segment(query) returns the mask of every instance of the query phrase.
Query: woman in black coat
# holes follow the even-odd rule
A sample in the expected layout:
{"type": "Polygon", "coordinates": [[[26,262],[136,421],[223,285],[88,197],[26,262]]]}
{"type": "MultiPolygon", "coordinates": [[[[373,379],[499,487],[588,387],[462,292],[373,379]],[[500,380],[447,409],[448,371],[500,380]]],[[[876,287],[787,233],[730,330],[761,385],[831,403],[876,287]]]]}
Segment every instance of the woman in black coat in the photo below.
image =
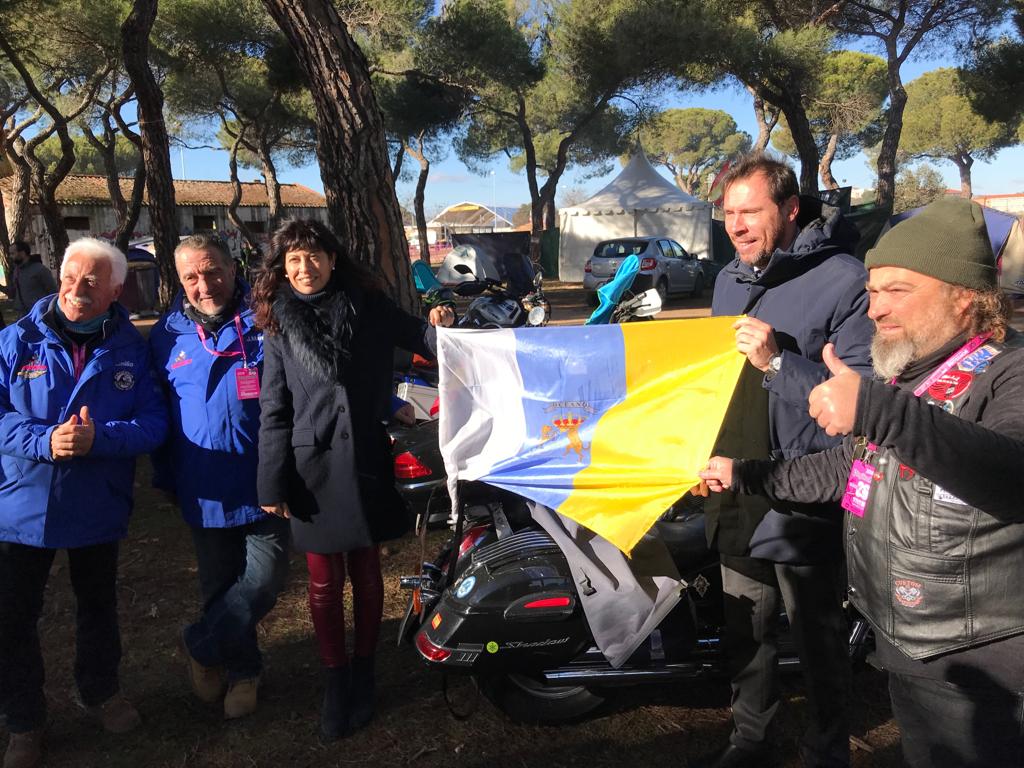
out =
{"type": "Polygon", "coordinates": [[[406,509],[394,486],[392,457],[385,425],[390,412],[394,345],[432,357],[435,325],[450,325],[455,316],[448,307],[432,309],[429,324],[399,309],[380,289],[375,279],[347,259],[340,244],[325,226],[315,221],[289,221],[273,235],[270,255],[252,291],[256,322],[264,329],[264,369],[260,395],[261,413],[258,495],[264,511],[290,519],[295,547],[306,554],[310,578],[310,609],[327,681],[321,716],[322,737],[332,740],[367,723],[373,714],[373,661],[383,609],[383,589],[378,543],[404,534],[410,526],[406,509]],[[346,571],[352,583],[355,633],[352,664],[345,648],[343,594],[346,571]]]}

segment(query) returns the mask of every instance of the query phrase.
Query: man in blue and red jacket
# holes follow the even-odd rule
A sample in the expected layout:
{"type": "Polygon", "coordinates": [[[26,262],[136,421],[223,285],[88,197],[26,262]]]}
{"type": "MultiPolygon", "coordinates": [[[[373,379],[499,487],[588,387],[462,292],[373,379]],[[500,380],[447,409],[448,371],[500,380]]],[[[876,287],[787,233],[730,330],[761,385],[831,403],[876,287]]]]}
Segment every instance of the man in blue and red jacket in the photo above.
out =
{"type": "Polygon", "coordinates": [[[288,573],[289,521],[264,513],[258,504],[256,487],[257,445],[260,421],[259,390],[263,365],[263,332],[256,328],[248,300],[248,286],[237,276],[235,263],[223,242],[213,234],[200,233],[183,240],[175,251],[175,265],[183,288],[151,331],[150,343],[158,374],[170,397],[171,426],[168,443],[154,455],[155,485],[173,493],[193,536],[203,605],[200,617],[185,628],[180,640],[194,694],[210,704],[222,700],[225,718],[237,718],[255,711],[262,661],[256,634],[257,623],[272,609],[288,573]]]}
{"type": "Polygon", "coordinates": [[[81,705],[110,732],[125,732],[139,724],[138,711],[119,693],[118,667],[122,656],[115,595],[119,540],[125,537],[132,504],[135,457],[162,443],[167,429],[166,407],[152,377],[147,346],[117,301],[127,273],[125,255],[105,242],[85,237],[70,244],[64,256],[58,293],[39,299],[24,318],[0,332],[0,690],[11,737],[4,766],[32,766],[39,763],[46,712],[43,684],[44,673],[37,628],[50,569],[57,549],[67,549],[70,576],[77,603],[75,677],[81,705]]]}

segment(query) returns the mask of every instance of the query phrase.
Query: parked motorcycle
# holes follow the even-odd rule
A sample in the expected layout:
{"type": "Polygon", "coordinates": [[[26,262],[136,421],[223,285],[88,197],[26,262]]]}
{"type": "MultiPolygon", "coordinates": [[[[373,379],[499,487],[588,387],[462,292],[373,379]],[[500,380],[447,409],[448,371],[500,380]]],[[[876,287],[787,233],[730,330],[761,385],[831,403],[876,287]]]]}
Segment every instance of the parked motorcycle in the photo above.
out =
{"type": "MultiPolygon", "coordinates": [[[[549,534],[531,518],[524,501],[508,492],[471,483],[464,486],[463,513],[455,531],[418,576],[402,577],[401,585],[413,591],[399,632],[399,643],[412,642],[425,662],[442,673],[471,676],[484,696],[513,720],[535,723],[556,723],[578,718],[596,709],[616,687],[658,682],[708,680],[727,676],[722,637],[724,622],[720,569],[716,553],[707,549],[701,500],[685,496],[655,526],[681,575],[682,599],[621,667],[613,668],[595,645],[567,559],[549,534]]],[[[850,615],[850,656],[863,660],[870,647],[870,630],[862,617],[850,615]]],[[[794,641],[785,630],[779,640],[779,666],[784,670],[798,670],[800,664],[794,641]]]]}

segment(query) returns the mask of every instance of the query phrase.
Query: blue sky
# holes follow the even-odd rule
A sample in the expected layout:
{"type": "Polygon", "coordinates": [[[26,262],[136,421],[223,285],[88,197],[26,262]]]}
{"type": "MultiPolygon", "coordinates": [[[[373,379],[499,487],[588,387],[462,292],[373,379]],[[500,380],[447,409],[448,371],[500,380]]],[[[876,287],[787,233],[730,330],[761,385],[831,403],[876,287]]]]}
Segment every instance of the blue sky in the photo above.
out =
{"type": "MultiPolygon", "coordinates": [[[[516,207],[530,200],[525,174],[510,173],[506,161],[495,159],[486,177],[472,173],[452,154],[447,160],[433,165],[426,190],[426,210],[429,215],[448,205],[468,200],[484,204],[516,207]]],[[[741,129],[756,137],[757,129],[749,94],[739,85],[720,87],[711,91],[665,97],[660,105],[664,107],[700,107],[724,110],[732,115],[741,129]]],[[[991,163],[975,162],[972,172],[975,195],[1024,192],[1024,146],[1001,151],[991,163]]],[[[174,176],[192,179],[228,179],[227,153],[222,151],[172,149],[174,176]]],[[[841,184],[862,187],[874,186],[874,173],[862,153],[852,159],[835,163],[832,172],[841,184]]],[[[572,186],[578,186],[590,197],[619,173],[617,163],[612,173],[588,179],[588,169],[570,169],[562,178],[556,198],[572,186]]],[[[304,184],[321,192],[323,187],[315,159],[310,165],[296,168],[278,168],[281,182],[304,184]]],[[[953,65],[949,60],[910,61],[903,66],[902,75],[905,83],[934,68],[953,65]]],[[[943,173],[948,187],[959,189],[959,174],[953,163],[934,161],[933,165],[943,173]]],[[[399,183],[398,196],[403,205],[412,200],[414,181],[399,183]]],[[[239,172],[244,181],[260,179],[258,172],[244,169],[239,172]]]]}

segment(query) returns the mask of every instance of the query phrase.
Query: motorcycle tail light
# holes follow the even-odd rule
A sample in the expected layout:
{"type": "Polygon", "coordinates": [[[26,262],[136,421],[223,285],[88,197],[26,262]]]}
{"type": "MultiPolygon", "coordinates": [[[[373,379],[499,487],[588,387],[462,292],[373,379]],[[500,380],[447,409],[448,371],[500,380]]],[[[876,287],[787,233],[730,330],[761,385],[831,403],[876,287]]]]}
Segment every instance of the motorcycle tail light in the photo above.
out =
{"type": "Polygon", "coordinates": [[[584,268],[584,272],[587,273],[591,273],[592,271],[592,264],[591,260],[588,259],[585,263],[584,268]]]}
{"type": "Polygon", "coordinates": [[[440,404],[439,396],[438,398],[436,398],[429,411],[429,416],[433,417],[439,414],[440,404]]]}
{"type": "Polygon", "coordinates": [[[652,257],[646,257],[641,260],[640,265],[640,270],[650,270],[655,268],[656,264],[656,260],[652,257]]]}
{"type": "Polygon", "coordinates": [[[425,465],[412,453],[407,451],[396,456],[394,460],[394,473],[396,478],[401,479],[414,479],[431,475],[432,471],[425,465]]]}
{"type": "Polygon", "coordinates": [[[536,600],[525,604],[523,607],[527,609],[552,608],[568,607],[571,599],[567,596],[561,597],[553,597],[536,600]]]}
{"type": "Polygon", "coordinates": [[[452,653],[448,650],[436,645],[427,638],[424,632],[420,632],[416,635],[415,644],[419,652],[427,659],[434,662],[442,662],[449,658],[452,653]]]}

